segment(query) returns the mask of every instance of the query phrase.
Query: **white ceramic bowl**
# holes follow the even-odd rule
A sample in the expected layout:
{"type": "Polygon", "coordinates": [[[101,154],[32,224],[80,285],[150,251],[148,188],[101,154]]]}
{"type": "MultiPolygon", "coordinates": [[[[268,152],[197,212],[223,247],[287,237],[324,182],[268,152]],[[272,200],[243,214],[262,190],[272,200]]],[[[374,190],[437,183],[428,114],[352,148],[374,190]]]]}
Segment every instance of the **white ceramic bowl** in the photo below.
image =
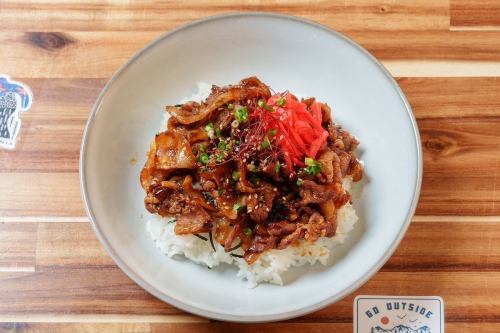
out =
{"type": "Polygon", "coordinates": [[[101,93],[92,111],[83,137],[80,166],[81,188],[88,215],[100,241],[122,270],[147,291],[168,303],[192,313],[221,320],[250,322],[280,320],[305,314],[335,302],[358,288],[382,266],[394,251],[410,223],[419,195],[422,168],[421,151],[417,126],[405,96],[387,71],[367,52],[351,40],[323,26],[297,18],[271,14],[254,13],[219,16],[192,23],[164,35],[140,51],[113,76],[101,93]],[[144,194],[139,183],[139,172],[143,165],[150,141],[158,130],[164,107],[192,94],[197,82],[228,84],[254,74],[277,91],[288,89],[301,96],[314,96],[332,106],[335,119],[360,139],[360,155],[365,164],[365,179],[362,192],[355,204],[360,220],[344,245],[337,248],[327,267],[318,265],[293,269],[286,274],[284,287],[266,284],[250,290],[235,275],[235,269],[226,266],[211,270],[182,259],[170,259],[159,252],[145,233],[144,225],[147,214],[143,205],[144,194]],[[138,157],[138,163],[132,166],[129,160],[138,157]]]}

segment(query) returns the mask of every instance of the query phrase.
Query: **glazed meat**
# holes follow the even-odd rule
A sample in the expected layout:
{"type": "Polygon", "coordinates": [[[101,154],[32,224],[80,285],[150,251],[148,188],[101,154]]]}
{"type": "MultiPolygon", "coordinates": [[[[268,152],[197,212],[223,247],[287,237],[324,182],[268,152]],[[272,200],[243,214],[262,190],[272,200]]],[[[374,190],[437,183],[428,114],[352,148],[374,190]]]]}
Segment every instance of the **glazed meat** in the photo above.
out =
{"type": "Polygon", "coordinates": [[[186,138],[178,132],[172,131],[167,131],[156,135],[155,139],[151,145],[146,164],[141,173],[141,183],[144,189],[148,189],[152,184],[167,177],[172,171],[180,169],[193,169],[196,165],[196,159],[186,138]]]}
{"type": "Polygon", "coordinates": [[[337,228],[337,211],[351,200],[351,194],[342,186],[346,177],[358,182],[362,177],[362,166],[354,153],[359,143],[354,136],[332,121],[330,107],[311,98],[300,100],[289,92],[272,94],[268,86],[255,77],[250,77],[236,84],[223,87],[214,86],[205,101],[166,106],[166,110],[171,115],[166,130],[156,135],[150,147],[147,160],[140,176],[140,182],[146,193],[145,206],[149,212],[165,217],[175,218],[175,233],[179,235],[195,234],[204,239],[220,243],[228,253],[239,247],[247,263],[252,264],[266,251],[295,245],[302,241],[315,242],[321,237],[333,237],[337,228]],[[200,236],[208,233],[209,237],[200,236]]]}
{"type": "Polygon", "coordinates": [[[272,209],[274,200],[278,193],[274,191],[274,187],[268,183],[264,183],[259,187],[257,192],[249,195],[246,203],[247,209],[251,219],[257,223],[265,223],[271,210],[272,209]]]}
{"type": "Polygon", "coordinates": [[[211,117],[211,115],[226,104],[235,101],[243,101],[248,99],[263,98],[267,99],[270,95],[269,88],[256,78],[252,77],[241,81],[239,85],[233,86],[229,86],[221,88],[216,86],[212,86],[212,93],[204,103],[190,102],[184,104],[180,106],[167,106],[166,110],[181,124],[187,125],[205,120],[211,117]]]}
{"type": "Polygon", "coordinates": [[[210,221],[210,217],[208,213],[200,207],[193,207],[193,209],[188,213],[181,214],[177,215],[176,222],[174,232],[179,235],[188,234],[196,234],[205,232],[209,232],[212,228],[210,221]]]}
{"type": "Polygon", "coordinates": [[[304,180],[302,184],[299,189],[299,193],[302,198],[301,204],[306,205],[312,203],[323,203],[327,201],[335,200],[339,196],[342,194],[343,189],[341,183],[335,183],[323,185],[311,180],[304,180]]]}

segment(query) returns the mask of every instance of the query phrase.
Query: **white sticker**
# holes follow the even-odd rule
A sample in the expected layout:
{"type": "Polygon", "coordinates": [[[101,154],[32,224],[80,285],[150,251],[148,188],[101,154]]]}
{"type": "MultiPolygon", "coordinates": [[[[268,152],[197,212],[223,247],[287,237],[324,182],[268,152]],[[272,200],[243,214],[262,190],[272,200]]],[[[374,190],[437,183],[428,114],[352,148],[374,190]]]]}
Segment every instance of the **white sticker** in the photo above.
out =
{"type": "Polygon", "coordinates": [[[33,98],[32,93],[28,86],[19,82],[13,81],[7,76],[3,75],[0,75],[0,148],[14,149],[15,147],[17,136],[21,127],[20,112],[26,112],[31,106],[33,98]]]}
{"type": "Polygon", "coordinates": [[[355,298],[353,306],[353,333],[444,333],[444,304],[442,298],[437,296],[359,296],[355,298]]]}

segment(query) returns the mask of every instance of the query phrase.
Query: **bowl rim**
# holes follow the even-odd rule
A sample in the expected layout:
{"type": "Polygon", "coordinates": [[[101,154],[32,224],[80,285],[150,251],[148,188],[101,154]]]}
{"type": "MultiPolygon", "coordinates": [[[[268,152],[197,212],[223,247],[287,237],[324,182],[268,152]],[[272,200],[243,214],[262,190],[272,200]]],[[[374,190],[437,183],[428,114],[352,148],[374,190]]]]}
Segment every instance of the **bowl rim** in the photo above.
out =
{"type": "Polygon", "coordinates": [[[79,169],[80,189],[85,209],[95,233],[100,242],[114,261],[127,276],[153,296],[175,307],[195,315],[224,321],[253,323],[283,320],[304,315],[316,311],[341,299],[352,293],[371,278],[387,261],[396,249],[404,236],[415,212],[421,189],[423,167],[421,142],[417,123],[408,100],[395,80],[386,68],[368,51],[345,35],[326,26],[304,18],[281,14],[265,12],[237,12],[211,16],[190,22],[162,34],[144,46],[121,66],[112,76],[101,91],[93,106],[84,130],[80,150],[79,169]],[[361,52],[375,65],[379,68],[396,90],[404,105],[413,130],[417,155],[417,173],[412,201],[398,235],[379,260],[360,278],[355,281],[348,287],[321,301],[303,308],[281,313],[265,315],[238,315],[208,310],[196,307],[174,298],[160,291],[147,282],[129,266],[111,246],[101,229],[93,212],[88,195],[85,171],[85,165],[87,145],[90,130],[93,124],[95,116],[99,110],[103,100],[111,86],[121,75],[124,71],[142,56],[147,51],[173,35],[198,25],[201,25],[216,21],[239,17],[263,17],[273,19],[287,20],[313,27],[327,32],[335,37],[343,40],[361,52]]]}

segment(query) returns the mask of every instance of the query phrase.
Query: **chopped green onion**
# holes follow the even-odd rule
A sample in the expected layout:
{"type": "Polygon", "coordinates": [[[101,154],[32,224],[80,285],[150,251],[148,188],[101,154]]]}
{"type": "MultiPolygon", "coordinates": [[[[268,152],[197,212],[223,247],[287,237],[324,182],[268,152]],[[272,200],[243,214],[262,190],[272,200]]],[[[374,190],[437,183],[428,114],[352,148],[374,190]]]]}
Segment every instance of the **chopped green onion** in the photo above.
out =
{"type": "Polygon", "coordinates": [[[233,206],[233,211],[234,209],[237,213],[238,212],[242,211],[245,206],[243,204],[239,203],[235,203],[233,206]]]}
{"type": "Polygon", "coordinates": [[[304,161],[307,166],[311,166],[315,164],[315,163],[314,159],[310,158],[311,157],[306,157],[304,161]]]}
{"type": "Polygon", "coordinates": [[[228,103],[227,106],[228,109],[230,110],[234,109],[234,104],[230,103],[228,103]]]}
{"type": "Polygon", "coordinates": [[[268,137],[266,136],[263,141],[262,140],[261,147],[264,149],[269,149],[271,145],[271,143],[268,137]]]}
{"type": "Polygon", "coordinates": [[[261,108],[263,108],[267,110],[268,111],[273,112],[274,110],[271,106],[266,103],[263,99],[259,99],[258,102],[258,106],[261,108]]]}
{"type": "Polygon", "coordinates": [[[304,161],[307,167],[305,168],[305,172],[310,175],[314,175],[320,172],[321,171],[321,167],[320,163],[309,157],[306,157],[304,161]]]}
{"type": "Polygon", "coordinates": [[[200,146],[200,151],[202,152],[206,152],[206,144],[204,143],[203,142],[200,146]]]}
{"type": "Polygon", "coordinates": [[[210,158],[208,154],[204,153],[203,152],[200,156],[200,162],[204,164],[207,164],[210,158]]]}
{"type": "Polygon", "coordinates": [[[236,120],[240,123],[243,123],[248,121],[248,111],[246,107],[241,107],[234,112],[234,116],[236,120]]]}
{"type": "Polygon", "coordinates": [[[248,164],[247,166],[247,170],[251,172],[253,172],[257,171],[257,169],[255,165],[253,164],[248,164]]]}
{"type": "Polygon", "coordinates": [[[224,157],[224,156],[223,152],[219,152],[216,157],[216,162],[219,163],[223,161],[224,157]]]}
{"type": "Polygon", "coordinates": [[[247,227],[243,229],[243,233],[247,236],[251,236],[253,232],[251,228],[247,227]]]}
{"type": "Polygon", "coordinates": [[[268,134],[271,136],[275,136],[277,133],[277,129],[271,129],[273,130],[269,130],[268,134]]]}
{"type": "Polygon", "coordinates": [[[285,98],[284,97],[280,97],[276,102],[277,105],[282,107],[285,106],[286,102],[285,98]]]}
{"type": "Polygon", "coordinates": [[[232,178],[234,181],[238,181],[240,178],[240,172],[238,171],[233,171],[232,174],[232,178]]]}
{"type": "Polygon", "coordinates": [[[220,141],[218,144],[218,149],[221,151],[225,151],[227,146],[225,141],[220,141]]]}
{"type": "Polygon", "coordinates": [[[215,133],[216,137],[219,138],[220,138],[221,134],[220,128],[216,128],[215,133]]]}
{"type": "Polygon", "coordinates": [[[297,186],[301,186],[303,183],[303,179],[299,178],[298,178],[296,182],[296,183],[297,186]]]}
{"type": "Polygon", "coordinates": [[[207,133],[208,137],[212,139],[214,135],[213,123],[209,122],[211,123],[209,123],[205,126],[205,130],[207,133]]]}
{"type": "Polygon", "coordinates": [[[275,165],[275,173],[278,174],[279,174],[281,166],[281,165],[278,161],[275,165]]]}
{"type": "Polygon", "coordinates": [[[232,121],[231,126],[233,128],[237,128],[239,127],[239,123],[236,119],[232,121]]]}

